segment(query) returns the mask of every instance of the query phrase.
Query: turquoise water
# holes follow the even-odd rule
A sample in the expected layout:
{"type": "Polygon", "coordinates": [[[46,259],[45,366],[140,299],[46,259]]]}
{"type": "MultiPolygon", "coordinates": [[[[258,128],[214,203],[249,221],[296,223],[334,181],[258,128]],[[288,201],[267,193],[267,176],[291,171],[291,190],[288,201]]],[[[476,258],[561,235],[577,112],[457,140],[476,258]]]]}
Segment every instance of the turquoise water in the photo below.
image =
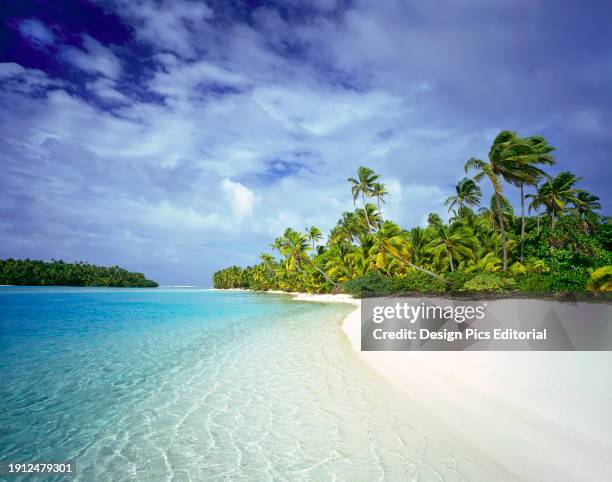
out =
{"type": "Polygon", "coordinates": [[[0,287],[0,406],[2,413],[0,461],[75,461],[78,481],[178,480],[509,480],[509,474],[447,433],[443,436],[426,412],[373,373],[352,350],[340,327],[340,320],[353,308],[348,305],[297,302],[285,295],[179,289],[154,289],[150,290],[0,287]]]}

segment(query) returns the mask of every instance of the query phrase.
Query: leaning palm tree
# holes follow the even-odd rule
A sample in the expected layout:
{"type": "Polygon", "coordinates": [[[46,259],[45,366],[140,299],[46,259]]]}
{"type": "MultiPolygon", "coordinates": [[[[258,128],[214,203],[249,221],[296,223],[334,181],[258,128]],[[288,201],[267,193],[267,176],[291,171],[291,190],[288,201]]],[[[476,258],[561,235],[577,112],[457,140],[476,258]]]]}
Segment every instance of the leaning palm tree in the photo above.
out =
{"type": "Polygon", "coordinates": [[[379,226],[382,220],[382,216],[374,204],[367,203],[363,209],[361,208],[356,209],[355,214],[358,221],[362,228],[361,231],[370,234],[369,226],[374,224],[379,226]]]}
{"type": "MultiPolygon", "coordinates": [[[[351,189],[354,201],[355,204],[357,199],[361,194],[364,207],[366,206],[366,197],[371,197],[374,193],[376,182],[379,177],[373,170],[363,166],[359,166],[357,174],[357,178],[348,178],[347,181],[351,183],[352,187],[351,189]]],[[[368,228],[368,232],[372,232],[372,227],[366,212],[366,219],[368,228]]]]}
{"type": "Polygon", "coordinates": [[[320,240],[322,239],[322,234],[320,230],[320,229],[315,226],[311,226],[306,228],[306,235],[309,242],[311,241],[313,253],[315,250],[315,243],[320,240]]]}
{"type": "Polygon", "coordinates": [[[338,286],[330,277],[311,260],[307,253],[310,247],[305,236],[301,233],[288,228],[285,232],[282,238],[282,244],[281,253],[285,258],[285,267],[288,272],[294,271],[303,274],[304,270],[305,263],[317,271],[324,277],[326,281],[334,286],[338,286]]]}
{"type": "Polygon", "coordinates": [[[445,202],[449,212],[454,208],[459,212],[465,206],[477,206],[479,205],[482,194],[481,188],[476,183],[473,179],[468,178],[464,178],[455,185],[456,195],[448,197],[445,202]]]}
{"type": "MultiPolygon", "coordinates": [[[[489,207],[481,207],[478,212],[481,217],[488,219],[488,220],[492,228],[499,230],[500,226],[497,206],[498,204],[498,198],[493,194],[490,200],[489,207]]],[[[514,221],[514,210],[512,205],[508,199],[504,196],[499,196],[499,210],[501,213],[501,218],[504,226],[510,226],[514,221]]]]}
{"type": "Polygon", "coordinates": [[[391,221],[385,221],[374,236],[370,254],[375,261],[375,265],[377,269],[385,269],[389,262],[389,258],[413,269],[427,274],[437,279],[447,285],[450,283],[445,279],[433,272],[414,264],[409,260],[410,254],[410,244],[405,234],[400,227],[391,221]]]}
{"type": "Polygon", "coordinates": [[[466,173],[473,169],[477,170],[474,180],[478,182],[486,176],[492,185],[496,202],[496,207],[501,237],[503,256],[503,271],[507,270],[508,253],[505,228],[501,211],[501,198],[503,191],[502,180],[517,186],[533,181],[533,173],[540,170],[534,166],[530,166],[523,158],[529,148],[513,131],[502,131],[495,139],[489,152],[489,162],[474,158],[469,159],[465,165],[466,173]]]}
{"type": "Polygon", "coordinates": [[[557,216],[562,213],[568,203],[576,205],[581,205],[582,201],[577,197],[579,193],[583,191],[573,186],[582,179],[567,171],[560,173],[542,186],[539,194],[543,202],[551,216],[551,228],[555,226],[557,216]]]}

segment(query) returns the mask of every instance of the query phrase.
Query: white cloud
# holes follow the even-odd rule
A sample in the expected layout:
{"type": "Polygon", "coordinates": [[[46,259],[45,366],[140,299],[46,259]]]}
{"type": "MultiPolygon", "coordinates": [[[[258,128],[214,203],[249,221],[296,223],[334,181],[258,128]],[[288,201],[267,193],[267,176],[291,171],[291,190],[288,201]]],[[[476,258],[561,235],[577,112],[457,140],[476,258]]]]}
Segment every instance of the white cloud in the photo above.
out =
{"type": "Polygon", "coordinates": [[[223,179],[220,185],[227,198],[230,203],[236,220],[239,222],[246,218],[250,218],[253,214],[253,210],[257,199],[253,192],[251,191],[245,186],[238,182],[233,181],[229,179],[223,179]]]}
{"type": "Polygon", "coordinates": [[[45,73],[37,69],[29,69],[25,68],[19,64],[10,62],[0,63],[0,78],[2,81],[2,86],[4,90],[24,94],[31,94],[45,91],[50,88],[62,86],[64,83],[60,80],[51,78],[45,73]]]}
{"type": "Polygon", "coordinates": [[[204,94],[198,91],[206,85],[233,87],[243,87],[247,85],[247,79],[242,75],[235,73],[206,61],[202,61],[182,63],[175,57],[170,54],[165,54],[157,57],[166,68],[162,71],[158,71],[153,77],[149,84],[149,89],[164,96],[196,98],[203,97],[204,94]]]}
{"type": "Polygon", "coordinates": [[[94,81],[86,84],[86,88],[102,99],[113,102],[124,103],[129,102],[129,99],[124,94],[117,90],[116,84],[113,80],[105,78],[99,78],[94,81]]]}
{"type": "Polygon", "coordinates": [[[40,21],[36,19],[25,19],[19,23],[19,30],[21,35],[38,45],[50,45],[54,43],[55,39],[54,33],[40,21]]]}
{"type": "Polygon", "coordinates": [[[186,57],[192,57],[195,51],[191,32],[196,31],[204,25],[206,21],[214,17],[213,10],[204,3],[185,0],[164,0],[158,3],[148,0],[137,2],[130,0],[123,0],[121,13],[135,22],[138,26],[136,33],[139,38],[156,46],[162,50],[169,50],[186,57]]]}
{"type": "Polygon", "coordinates": [[[143,206],[147,215],[149,222],[165,229],[198,230],[206,230],[220,225],[220,219],[217,213],[198,212],[194,207],[176,204],[165,200],[155,205],[147,205],[143,206]]]}
{"type": "Polygon", "coordinates": [[[121,72],[121,66],[119,60],[110,49],[104,46],[89,35],[83,35],[82,39],[84,50],[69,46],[63,47],[60,56],[66,61],[76,67],[92,74],[100,74],[112,79],[118,78],[121,72]]]}

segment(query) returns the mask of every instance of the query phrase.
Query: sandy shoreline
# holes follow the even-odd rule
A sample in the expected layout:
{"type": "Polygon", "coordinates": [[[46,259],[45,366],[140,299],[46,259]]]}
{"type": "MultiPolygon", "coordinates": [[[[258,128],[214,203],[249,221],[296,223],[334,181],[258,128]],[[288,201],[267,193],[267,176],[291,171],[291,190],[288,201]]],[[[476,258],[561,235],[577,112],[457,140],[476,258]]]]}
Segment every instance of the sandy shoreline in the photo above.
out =
{"type": "Polygon", "coordinates": [[[357,307],[342,321],[342,329],[363,361],[430,413],[459,439],[484,453],[523,480],[612,480],[612,394],[602,374],[612,362],[612,353],[606,352],[361,352],[360,347],[361,329],[360,300],[344,295],[291,293],[297,301],[349,303],[357,307]]]}

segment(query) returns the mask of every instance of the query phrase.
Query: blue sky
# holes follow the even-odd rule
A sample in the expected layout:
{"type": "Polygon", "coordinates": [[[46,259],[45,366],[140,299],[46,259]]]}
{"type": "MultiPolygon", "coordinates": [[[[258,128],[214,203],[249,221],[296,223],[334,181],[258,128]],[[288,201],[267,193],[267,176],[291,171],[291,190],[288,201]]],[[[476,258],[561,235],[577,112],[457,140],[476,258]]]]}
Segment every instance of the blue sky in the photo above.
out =
{"type": "MultiPolygon", "coordinates": [[[[543,134],[557,149],[555,171],[570,170],[585,178],[580,186],[600,196],[606,208],[610,205],[612,126],[612,2],[470,0],[465,2],[296,0],[281,2],[111,0],[48,2],[3,0],[0,40],[0,237],[0,257],[58,258],[120,265],[143,272],[160,282],[208,285],[212,272],[228,264],[250,264],[287,225],[299,230],[314,223],[326,232],[353,203],[346,179],[362,164],[373,168],[383,176],[391,195],[383,211],[405,227],[423,224],[429,212],[445,213],[443,202],[463,174],[463,165],[470,156],[485,157],[497,131],[510,128],[522,135],[543,134]]],[[[508,186],[506,195],[516,201],[516,190],[508,186]]]]}

